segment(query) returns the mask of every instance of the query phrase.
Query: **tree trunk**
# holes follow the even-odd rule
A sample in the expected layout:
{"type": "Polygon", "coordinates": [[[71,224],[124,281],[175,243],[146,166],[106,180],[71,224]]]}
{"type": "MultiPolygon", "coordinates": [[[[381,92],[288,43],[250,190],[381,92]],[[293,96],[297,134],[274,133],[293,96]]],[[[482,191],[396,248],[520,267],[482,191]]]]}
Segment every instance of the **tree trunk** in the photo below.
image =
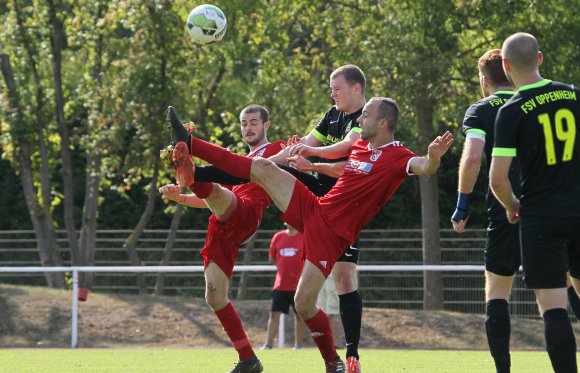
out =
{"type": "MultiPolygon", "coordinates": [[[[422,245],[423,255],[423,263],[426,265],[436,265],[441,264],[440,232],[438,191],[437,174],[429,176],[420,176],[420,187],[423,239],[422,245]]],[[[441,272],[425,271],[423,276],[424,280],[424,290],[423,305],[425,310],[437,310],[443,308],[443,301],[442,276],[441,272]]],[[[429,99],[427,94],[423,95],[417,95],[416,105],[419,123],[419,131],[421,143],[429,143],[434,135],[433,123],[434,101],[429,99]]]]}
{"type": "MultiPolygon", "coordinates": [[[[80,238],[79,241],[79,247],[81,255],[80,260],[78,265],[88,266],[94,263],[97,223],[98,200],[99,194],[99,186],[101,178],[101,156],[97,154],[92,154],[88,160],[87,167],[87,173],[85,187],[85,196],[80,238]]],[[[84,272],[79,277],[79,285],[83,288],[91,288],[94,277],[94,273],[84,272]]]]}
{"type": "Polygon", "coordinates": [[[72,166],[70,148],[70,141],[67,124],[64,117],[64,108],[65,102],[62,87],[62,74],[61,70],[62,64],[63,31],[61,22],[57,18],[57,10],[53,0],[48,0],[50,22],[52,26],[51,35],[51,43],[53,58],[53,71],[56,119],[59,127],[60,139],[60,147],[62,160],[64,221],[71,254],[71,258],[80,258],[74,218],[74,196],[72,166]]]}
{"type": "MultiPolygon", "coordinates": [[[[89,147],[86,152],[88,157],[86,166],[85,187],[85,194],[79,242],[79,252],[78,265],[89,266],[94,264],[97,224],[98,202],[100,191],[99,187],[102,175],[101,171],[102,159],[103,156],[100,150],[89,147]]],[[[102,60],[102,52],[103,40],[102,33],[99,32],[95,45],[95,55],[92,76],[96,85],[95,93],[98,97],[97,106],[91,110],[90,116],[96,118],[102,116],[104,101],[102,94],[102,75],[103,71],[102,60]]],[[[94,280],[94,273],[84,272],[79,275],[79,283],[80,287],[90,289],[94,280]]],[[[103,9],[102,4],[99,3],[96,10],[97,14],[95,18],[98,20],[102,17],[103,9]]],[[[100,146],[103,141],[98,141],[100,146]]],[[[91,136],[90,130],[87,136],[91,136]]],[[[95,25],[96,29],[101,29],[95,25]]]]}
{"type": "MultiPolygon", "coordinates": [[[[24,126],[22,112],[20,108],[18,95],[13,72],[8,56],[0,53],[1,67],[8,93],[8,103],[9,107],[15,114],[14,129],[13,134],[18,145],[17,163],[19,164],[21,182],[22,182],[26,205],[29,212],[35,233],[38,245],[40,260],[42,266],[58,266],[63,264],[58,253],[56,237],[52,225],[52,219],[47,219],[43,208],[39,205],[33,179],[30,145],[25,139],[21,130],[18,126],[24,126]]],[[[45,276],[48,286],[52,287],[65,288],[64,273],[50,273],[46,272],[45,276]]]]}
{"type": "MultiPolygon", "coordinates": [[[[183,211],[183,207],[181,204],[177,204],[175,212],[171,223],[170,228],[164,249],[162,260],[159,264],[161,266],[165,266],[169,264],[175,240],[179,226],[183,211]]],[[[160,272],[157,279],[155,286],[154,295],[162,295],[164,290],[164,283],[166,274],[164,272],[160,272]]]]}
{"type": "MultiPolygon", "coordinates": [[[[149,190],[147,204],[145,209],[141,216],[139,221],[130,236],[128,237],[123,246],[127,251],[130,263],[134,266],[141,266],[141,260],[136,250],[136,248],[138,241],[149,221],[153,211],[158,192],[156,187],[159,174],[159,157],[156,157],[154,168],[154,173],[149,185],[149,190]]],[[[143,273],[137,273],[137,282],[139,290],[139,294],[143,295],[147,293],[146,279],[143,273]]]]}
{"type": "MultiPolygon", "coordinates": [[[[253,260],[253,253],[255,246],[255,241],[257,236],[256,232],[249,240],[245,245],[245,250],[243,262],[244,265],[251,265],[253,260]]],[[[243,300],[246,295],[248,280],[249,282],[250,273],[244,270],[241,275],[237,295],[237,300],[243,300]]]]}

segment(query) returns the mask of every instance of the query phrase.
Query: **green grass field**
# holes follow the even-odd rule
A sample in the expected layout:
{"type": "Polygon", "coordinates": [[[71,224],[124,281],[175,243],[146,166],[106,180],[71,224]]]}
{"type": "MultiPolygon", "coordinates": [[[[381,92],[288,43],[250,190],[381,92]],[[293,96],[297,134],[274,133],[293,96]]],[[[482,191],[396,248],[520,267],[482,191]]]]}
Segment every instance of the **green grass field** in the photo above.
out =
{"type": "MultiPolygon", "coordinates": [[[[232,349],[184,350],[170,350],[148,349],[144,350],[122,349],[15,349],[13,350],[0,350],[0,372],[21,373],[29,372],[42,373],[94,372],[103,373],[121,372],[125,373],[142,372],[176,373],[180,372],[203,373],[224,373],[232,368],[237,356],[232,349]]],[[[363,372],[368,373],[463,373],[494,372],[493,363],[487,351],[442,351],[420,350],[361,350],[361,359],[363,372]]],[[[257,352],[265,367],[264,373],[322,373],[324,369],[318,350],[314,349],[305,349],[297,351],[287,349],[257,352]]],[[[546,352],[512,352],[512,373],[537,373],[552,372],[546,352]]]]}

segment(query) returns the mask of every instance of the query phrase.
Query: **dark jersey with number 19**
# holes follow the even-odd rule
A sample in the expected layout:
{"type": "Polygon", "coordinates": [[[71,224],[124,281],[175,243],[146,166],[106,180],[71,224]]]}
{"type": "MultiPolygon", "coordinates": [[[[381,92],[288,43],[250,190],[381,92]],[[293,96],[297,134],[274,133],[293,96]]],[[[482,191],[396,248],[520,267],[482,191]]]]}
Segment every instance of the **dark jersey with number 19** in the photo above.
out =
{"type": "MultiPolygon", "coordinates": [[[[466,137],[473,135],[478,137],[483,135],[485,143],[485,154],[487,162],[486,175],[489,175],[489,169],[494,139],[494,127],[495,121],[499,108],[509,100],[513,95],[514,91],[496,91],[494,94],[484,98],[471,105],[466,111],[463,122],[463,132],[466,137]]],[[[497,223],[507,223],[507,217],[504,209],[488,187],[486,194],[486,202],[490,226],[494,226],[497,223]]],[[[509,173],[509,178],[515,195],[519,197],[520,193],[520,173],[518,164],[515,160],[511,166],[509,173]]]]}
{"type": "Polygon", "coordinates": [[[522,182],[521,213],[530,216],[580,217],[580,130],[579,126],[580,118],[580,91],[575,86],[544,79],[539,82],[521,87],[515,95],[499,110],[495,125],[496,136],[493,152],[494,156],[517,156],[520,164],[522,182]]]}

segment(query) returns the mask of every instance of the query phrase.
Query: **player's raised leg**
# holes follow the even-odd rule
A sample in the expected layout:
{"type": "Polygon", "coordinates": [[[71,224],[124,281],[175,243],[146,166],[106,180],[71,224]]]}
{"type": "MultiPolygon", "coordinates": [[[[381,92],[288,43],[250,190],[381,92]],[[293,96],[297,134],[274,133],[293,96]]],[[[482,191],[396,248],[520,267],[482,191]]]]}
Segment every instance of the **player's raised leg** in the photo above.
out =
{"type": "MultiPolygon", "coordinates": [[[[291,199],[294,186],[296,180],[293,176],[277,167],[272,161],[262,158],[250,158],[232,153],[228,150],[199,139],[191,137],[191,153],[195,156],[215,165],[233,176],[249,179],[257,182],[262,185],[278,208],[283,212],[286,211],[291,199]]],[[[183,159],[182,163],[191,167],[185,159],[187,156],[182,150],[188,146],[184,143],[178,143],[175,149],[180,151],[178,158],[183,159]]],[[[175,160],[176,165],[179,162],[175,160]]]]}
{"type": "Polygon", "coordinates": [[[335,348],[334,341],[328,316],[320,309],[316,307],[316,299],[326,279],[324,275],[319,268],[307,260],[305,263],[295,296],[295,304],[296,310],[305,322],[311,333],[312,338],[319,349],[322,356],[325,362],[327,372],[345,372],[344,364],[339,358],[335,348]]]}

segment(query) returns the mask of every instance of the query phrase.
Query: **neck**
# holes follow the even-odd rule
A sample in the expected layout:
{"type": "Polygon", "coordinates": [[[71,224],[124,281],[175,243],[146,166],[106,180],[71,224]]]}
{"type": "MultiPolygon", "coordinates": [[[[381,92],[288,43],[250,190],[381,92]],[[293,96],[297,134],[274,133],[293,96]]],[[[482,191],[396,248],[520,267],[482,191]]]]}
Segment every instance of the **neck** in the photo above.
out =
{"type": "Polygon", "coordinates": [[[358,111],[359,110],[363,108],[366,102],[364,97],[359,97],[352,106],[352,109],[344,110],[345,114],[349,115],[358,111]]]}
{"type": "Polygon", "coordinates": [[[381,146],[385,145],[395,140],[394,135],[394,133],[387,132],[386,134],[380,136],[376,136],[375,138],[369,140],[369,145],[373,148],[377,148],[381,146]]]}
{"type": "Polygon", "coordinates": [[[489,95],[493,95],[495,92],[500,91],[512,91],[515,89],[510,85],[499,85],[501,86],[493,87],[489,86],[489,95]]]}
{"type": "Polygon", "coordinates": [[[512,76],[512,80],[514,81],[515,88],[518,89],[524,86],[531,84],[536,83],[543,80],[538,71],[536,70],[535,72],[527,74],[523,74],[520,76],[512,76]]]}
{"type": "Polygon", "coordinates": [[[286,231],[286,232],[289,236],[293,236],[295,235],[297,231],[294,229],[287,228],[286,231]]]}
{"type": "Polygon", "coordinates": [[[268,143],[267,139],[265,138],[258,143],[259,144],[254,145],[250,145],[248,144],[250,151],[251,152],[253,152],[263,146],[263,145],[268,143]]]}

